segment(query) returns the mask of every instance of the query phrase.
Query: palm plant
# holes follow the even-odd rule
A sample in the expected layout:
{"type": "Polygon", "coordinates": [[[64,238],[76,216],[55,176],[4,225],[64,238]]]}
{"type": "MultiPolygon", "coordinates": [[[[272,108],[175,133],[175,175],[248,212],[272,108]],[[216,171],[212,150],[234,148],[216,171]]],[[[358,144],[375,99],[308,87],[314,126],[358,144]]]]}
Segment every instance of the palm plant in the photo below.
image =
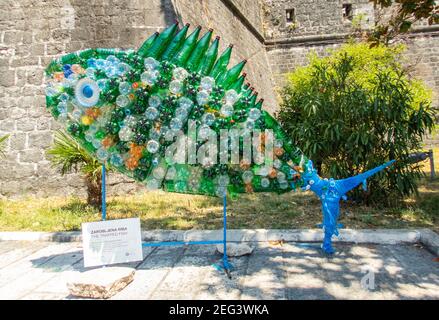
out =
{"type": "Polygon", "coordinates": [[[55,135],[53,147],[47,151],[48,155],[53,167],[59,167],[62,175],[73,172],[78,172],[82,173],[87,189],[87,203],[92,206],[101,209],[102,205],[102,196],[101,183],[102,173],[101,169],[102,165],[87,152],[79,143],[62,131],[57,131],[55,135]]]}
{"type": "Polygon", "coordinates": [[[5,143],[6,139],[10,136],[8,135],[4,135],[6,136],[0,137],[0,156],[4,156],[5,154],[4,155],[5,143]]]}

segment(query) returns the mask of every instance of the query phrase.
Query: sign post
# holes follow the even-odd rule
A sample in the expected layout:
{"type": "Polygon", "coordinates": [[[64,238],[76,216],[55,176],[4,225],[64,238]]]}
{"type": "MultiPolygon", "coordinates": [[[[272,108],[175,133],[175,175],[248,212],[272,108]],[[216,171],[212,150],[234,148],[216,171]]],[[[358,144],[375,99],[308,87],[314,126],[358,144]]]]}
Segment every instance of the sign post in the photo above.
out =
{"type": "Polygon", "coordinates": [[[140,218],[131,218],[129,219],[123,219],[84,223],[82,225],[84,264],[85,267],[110,265],[111,264],[139,261],[143,260],[141,237],[140,218]]]}
{"type": "Polygon", "coordinates": [[[102,166],[102,170],[101,174],[102,178],[101,183],[101,187],[102,205],[102,220],[105,221],[106,219],[106,168],[104,163],[102,166]]]}

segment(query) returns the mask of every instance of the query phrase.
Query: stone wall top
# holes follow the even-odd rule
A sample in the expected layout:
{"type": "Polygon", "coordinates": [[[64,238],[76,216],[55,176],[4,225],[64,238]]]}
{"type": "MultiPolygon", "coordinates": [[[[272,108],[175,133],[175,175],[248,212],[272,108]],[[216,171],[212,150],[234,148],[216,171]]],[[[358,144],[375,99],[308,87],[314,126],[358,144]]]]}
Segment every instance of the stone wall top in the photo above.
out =
{"type": "Polygon", "coordinates": [[[265,0],[262,5],[265,24],[264,23],[266,40],[275,39],[290,38],[300,36],[339,34],[352,31],[352,25],[353,17],[362,15],[362,26],[366,28],[374,24],[374,14],[373,5],[367,0],[336,0],[318,1],[296,0],[265,0]],[[287,11],[290,11],[292,16],[288,20],[287,11]],[[349,5],[352,7],[344,9],[343,5],[349,5]],[[348,16],[344,16],[345,13],[352,14],[348,16]]]}

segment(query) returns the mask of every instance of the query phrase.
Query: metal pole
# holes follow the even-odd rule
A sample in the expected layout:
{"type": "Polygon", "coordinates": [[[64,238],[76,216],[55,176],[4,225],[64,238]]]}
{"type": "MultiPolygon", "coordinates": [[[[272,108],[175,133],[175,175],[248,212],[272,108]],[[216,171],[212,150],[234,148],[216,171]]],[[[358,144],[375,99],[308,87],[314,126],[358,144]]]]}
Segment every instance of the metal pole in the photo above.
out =
{"type": "Polygon", "coordinates": [[[431,148],[429,151],[430,165],[430,169],[431,179],[434,179],[435,177],[434,159],[433,155],[433,151],[431,148]]]}
{"type": "Polygon", "coordinates": [[[226,194],[224,194],[223,201],[223,264],[224,270],[229,279],[231,279],[231,275],[230,270],[233,267],[229,264],[227,254],[227,205],[226,194]]]}
{"type": "Polygon", "coordinates": [[[223,248],[224,246],[223,253],[223,258],[224,266],[227,270],[227,253],[226,249],[227,239],[227,212],[226,207],[227,209],[226,195],[224,195],[223,200],[223,248]]]}
{"type": "Polygon", "coordinates": [[[102,220],[106,221],[106,170],[105,165],[102,165],[102,179],[101,183],[102,193],[102,220]]]}

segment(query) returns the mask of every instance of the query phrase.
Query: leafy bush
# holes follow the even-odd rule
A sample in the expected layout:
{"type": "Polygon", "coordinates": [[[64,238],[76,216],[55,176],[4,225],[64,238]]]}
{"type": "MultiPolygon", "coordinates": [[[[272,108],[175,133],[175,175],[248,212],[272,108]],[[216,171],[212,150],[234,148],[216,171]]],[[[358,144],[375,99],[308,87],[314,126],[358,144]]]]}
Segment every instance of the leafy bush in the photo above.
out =
{"type": "Polygon", "coordinates": [[[401,62],[402,46],[393,47],[379,46],[371,48],[366,43],[347,43],[327,57],[319,58],[314,54],[310,56],[310,64],[290,74],[288,83],[282,92],[281,109],[278,116],[280,121],[293,140],[317,165],[322,174],[338,178],[348,177],[379,165],[390,159],[397,159],[396,163],[391,170],[378,174],[371,179],[368,193],[357,189],[350,195],[356,200],[369,202],[390,204],[389,199],[398,199],[417,191],[417,179],[422,175],[419,164],[409,164],[408,155],[422,147],[422,137],[434,127],[433,112],[431,106],[431,93],[421,82],[411,78],[401,62]]]}
{"type": "Polygon", "coordinates": [[[47,153],[54,167],[60,167],[61,174],[64,175],[71,172],[80,172],[84,175],[84,179],[87,187],[87,203],[100,209],[102,205],[101,180],[102,176],[101,172],[102,166],[98,161],[88,154],[86,150],[80,146],[80,144],[62,131],[57,131],[55,134],[54,144],[52,148],[47,151],[47,153]]]}
{"type": "Polygon", "coordinates": [[[421,20],[426,20],[429,25],[438,24],[439,22],[439,6],[436,0],[369,0],[369,2],[373,2],[375,7],[380,7],[388,14],[379,14],[375,19],[375,25],[369,33],[369,40],[373,46],[379,43],[388,43],[399,35],[409,32],[415,23],[421,20]]]}

